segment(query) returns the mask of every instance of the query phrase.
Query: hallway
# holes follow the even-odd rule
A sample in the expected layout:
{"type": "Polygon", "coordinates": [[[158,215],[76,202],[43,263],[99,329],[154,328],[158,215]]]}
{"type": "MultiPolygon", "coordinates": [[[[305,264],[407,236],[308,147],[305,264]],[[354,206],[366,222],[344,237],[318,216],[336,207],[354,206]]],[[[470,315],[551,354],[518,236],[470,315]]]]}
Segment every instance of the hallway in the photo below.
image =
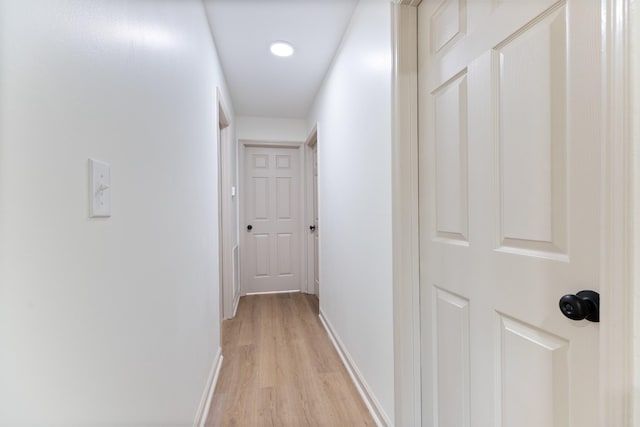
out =
{"type": "Polygon", "coordinates": [[[318,299],[314,296],[300,293],[247,296],[241,299],[236,317],[223,323],[222,344],[224,359],[206,426],[371,426],[375,425],[324,329],[318,316],[318,299]]]}

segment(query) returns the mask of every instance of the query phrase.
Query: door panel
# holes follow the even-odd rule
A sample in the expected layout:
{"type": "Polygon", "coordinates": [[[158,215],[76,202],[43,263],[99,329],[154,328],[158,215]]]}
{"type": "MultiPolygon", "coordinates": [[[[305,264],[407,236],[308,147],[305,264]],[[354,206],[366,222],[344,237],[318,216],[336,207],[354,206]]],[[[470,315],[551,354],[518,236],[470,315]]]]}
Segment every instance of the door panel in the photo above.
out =
{"type": "Polygon", "coordinates": [[[279,291],[300,289],[301,234],[300,229],[300,186],[299,150],[295,148],[246,147],[244,156],[246,191],[244,195],[245,204],[243,233],[246,249],[243,256],[243,273],[245,291],[250,293],[279,291]],[[252,226],[252,230],[246,230],[248,225],[252,226]]]}
{"type": "Polygon", "coordinates": [[[278,263],[277,261],[278,268],[277,272],[279,277],[289,276],[293,274],[292,264],[291,261],[293,257],[292,249],[294,245],[292,243],[293,237],[291,233],[279,233],[277,236],[277,255],[278,263]]]}
{"type": "Polygon", "coordinates": [[[438,414],[444,425],[468,425],[470,420],[469,407],[469,344],[469,300],[463,298],[441,289],[434,289],[435,298],[434,316],[435,336],[438,365],[436,374],[438,414]]]}
{"type": "Polygon", "coordinates": [[[419,7],[419,131],[421,302],[423,424],[427,426],[527,426],[536,427],[597,426],[599,417],[599,325],[568,320],[559,312],[558,301],[562,295],[599,287],[599,194],[600,76],[600,6],[595,1],[505,0],[425,0],[419,7]]]}
{"type": "Polygon", "coordinates": [[[468,212],[467,208],[468,200],[467,187],[468,183],[467,154],[467,83],[465,71],[444,84],[434,92],[435,123],[436,177],[436,228],[438,236],[445,239],[450,239],[467,242],[468,218],[468,212]]]}
{"type": "Polygon", "coordinates": [[[500,327],[499,352],[498,356],[500,369],[498,373],[502,409],[502,413],[497,415],[502,417],[502,426],[569,426],[568,401],[569,403],[568,360],[569,341],[502,315],[497,315],[500,327]]]}
{"type": "Polygon", "coordinates": [[[554,253],[566,253],[566,205],[566,107],[566,9],[564,5],[533,24],[494,50],[498,97],[498,136],[500,155],[501,231],[502,246],[508,248],[554,253]],[[522,84],[522,76],[527,76],[528,84],[522,84]]]}
{"type": "Polygon", "coordinates": [[[253,238],[255,246],[255,266],[256,264],[254,275],[257,277],[268,277],[270,274],[270,242],[269,244],[270,236],[267,234],[262,234],[254,233],[253,238]]]}
{"type": "Polygon", "coordinates": [[[276,194],[277,214],[276,216],[278,220],[290,220],[293,209],[292,202],[292,177],[276,177],[276,194]]]}
{"type": "Polygon", "coordinates": [[[269,177],[258,177],[254,176],[252,179],[251,197],[250,201],[254,219],[259,220],[267,220],[269,216],[269,177]]]}

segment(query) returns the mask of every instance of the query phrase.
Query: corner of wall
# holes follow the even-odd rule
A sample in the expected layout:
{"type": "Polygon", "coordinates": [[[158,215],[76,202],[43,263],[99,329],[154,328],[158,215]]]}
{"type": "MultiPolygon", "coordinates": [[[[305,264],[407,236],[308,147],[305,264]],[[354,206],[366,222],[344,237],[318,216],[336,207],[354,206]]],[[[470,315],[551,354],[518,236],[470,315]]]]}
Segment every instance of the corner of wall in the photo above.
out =
{"type": "Polygon", "coordinates": [[[194,427],[205,427],[206,422],[209,414],[215,389],[223,361],[223,356],[221,352],[221,348],[218,348],[218,350],[212,364],[207,380],[195,418],[194,427]]]}
{"type": "Polygon", "coordinates": [[[369,385],[355,362],[337,333],[324,313],[320,308],[319,318],[351,379],[367,408],[377,426],[378,427],[392,427],[393,423],[387,414],[369,385]]]}

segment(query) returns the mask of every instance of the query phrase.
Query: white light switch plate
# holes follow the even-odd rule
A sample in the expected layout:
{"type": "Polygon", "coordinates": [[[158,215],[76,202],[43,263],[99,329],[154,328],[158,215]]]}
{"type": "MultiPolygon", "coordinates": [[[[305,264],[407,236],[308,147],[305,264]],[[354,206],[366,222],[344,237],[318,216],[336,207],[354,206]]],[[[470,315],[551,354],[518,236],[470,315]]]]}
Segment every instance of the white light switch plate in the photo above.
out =
{"type": "Polygon", "coordinates": [[[92,159],[89,159],[89,189],[90,217],[111,217],[111,212],[110,168],[109,164],[92,159]]]}

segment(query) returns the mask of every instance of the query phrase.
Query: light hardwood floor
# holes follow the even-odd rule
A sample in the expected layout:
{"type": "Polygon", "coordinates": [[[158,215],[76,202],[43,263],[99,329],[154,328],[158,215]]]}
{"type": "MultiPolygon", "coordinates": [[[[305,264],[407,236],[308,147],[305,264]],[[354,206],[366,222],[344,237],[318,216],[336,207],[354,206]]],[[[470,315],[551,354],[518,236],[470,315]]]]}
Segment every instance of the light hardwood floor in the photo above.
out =
{"type": "Polygon", "coordinates": [[[317,426],[376,426],[373,421],[328,337],[318,317],[318,300],[313,296],[300,293],[247,296],[241,298],[236,318],[223,322],[222,345],[224,358],[206,427],[229,426],[253,427],[258,426],[288,427],[317,426]]]}

